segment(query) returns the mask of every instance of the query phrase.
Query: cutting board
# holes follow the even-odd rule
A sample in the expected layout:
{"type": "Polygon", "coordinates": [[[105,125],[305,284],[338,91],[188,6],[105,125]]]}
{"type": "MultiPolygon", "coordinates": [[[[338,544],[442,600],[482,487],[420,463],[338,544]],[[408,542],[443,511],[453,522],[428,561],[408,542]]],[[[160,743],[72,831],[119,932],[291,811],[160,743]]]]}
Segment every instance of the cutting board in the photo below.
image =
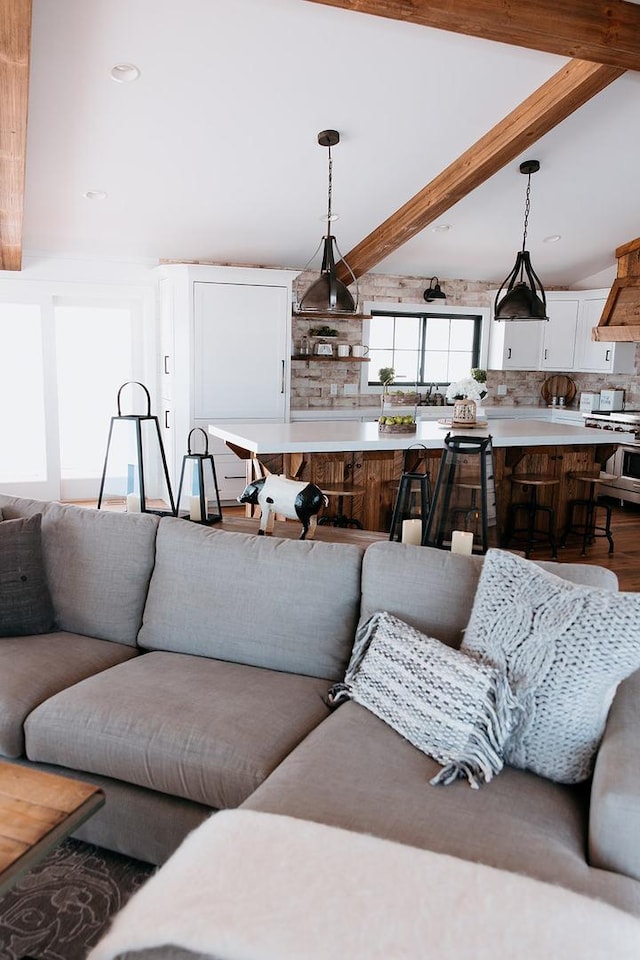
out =
{"type": "Polygon", "coordinates": [[[576,393],[576,385],[572,378],[566,375],[557,374],[546,378],[541,387],[541,393],[546,403],[550,405],[554,396],[564,398],[564,402],[567,406],[574,400],[576,393]]]}

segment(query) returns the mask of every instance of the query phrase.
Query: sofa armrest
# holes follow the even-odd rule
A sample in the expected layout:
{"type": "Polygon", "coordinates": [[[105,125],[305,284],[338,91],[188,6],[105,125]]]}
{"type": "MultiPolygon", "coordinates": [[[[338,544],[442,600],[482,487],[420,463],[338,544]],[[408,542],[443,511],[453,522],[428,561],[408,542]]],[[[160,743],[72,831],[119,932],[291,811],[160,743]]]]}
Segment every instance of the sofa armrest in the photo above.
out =
{"type": "Polygon", "coordinates": [[[640,670],[620,684],[610,710],[604,735],[597,755],[592,784],[589,823],[589,861],[592,866],[616,872],[640,880],[640,763],[638,759],[640,740],[640,670]]]}

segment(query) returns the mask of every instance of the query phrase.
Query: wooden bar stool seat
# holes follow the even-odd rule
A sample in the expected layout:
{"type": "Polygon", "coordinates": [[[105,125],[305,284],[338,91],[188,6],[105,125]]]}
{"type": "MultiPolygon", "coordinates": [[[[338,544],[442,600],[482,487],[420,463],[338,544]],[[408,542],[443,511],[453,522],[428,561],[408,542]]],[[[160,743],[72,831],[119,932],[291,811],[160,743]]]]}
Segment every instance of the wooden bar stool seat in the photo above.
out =
{"type": "Polygon", "coordinates": [[[569,511],[568,520],[560,544],[561,548],[565,548],[568,537],[573,534],[582,537],[582,546],[581,555],[585,557],[587,546],[593,543],[597,537],[603,537],[607,539],[609,544],[609,554],[614,553],[614,543],[611,531],[611,520],[612,514],[611,507],[599,499],[597,491],[600,482],[618,479],[615,475],[602,472],[597,476],[579,473],[569,473],[570,478],[588,486],[588,497],[569,501],[569,511]],[[605,512],[604,525],[599,525],[597,513],[599,509],[605,512]]]}
{"type": "Polygon", "coordinates": [[[543,543],[551,546],[552,558],[557,558],[557,546],[555,536],[555,511],[550,507],[538,503],[537,497],[539,489],[559,485],[559,479],[548,475],[522,474],[511,476],[511,483],[522,487],[523,492],[528,492],[528,500],[512,502],[509,507],[507,527],[504,543],[507,547],[514,541],[523,544],[525,549],[525,557],[528,557],[538,544],[543,543]],[[546,517],[546,528],[542,529],[537,525],[541,517],[546,517]],[[517,526],[518,514],[525,513],[524,524],[517,526]]]}
{"type": "Polygon", "coordinates": [[[362,523],[356,519],[345,515],[344,510],[344,498],[352,498],[363,496],[365,492],[364,487],[354,486],[347,483],[336,483],[334,484],[319,484],[321,490],[327,497],[337,497],[337,506],[336,513],[332,515],[323,515],[317,521],[319,525],[328,525],[336,527],[354,527],[358,529],[363,529],[362,523]]]}

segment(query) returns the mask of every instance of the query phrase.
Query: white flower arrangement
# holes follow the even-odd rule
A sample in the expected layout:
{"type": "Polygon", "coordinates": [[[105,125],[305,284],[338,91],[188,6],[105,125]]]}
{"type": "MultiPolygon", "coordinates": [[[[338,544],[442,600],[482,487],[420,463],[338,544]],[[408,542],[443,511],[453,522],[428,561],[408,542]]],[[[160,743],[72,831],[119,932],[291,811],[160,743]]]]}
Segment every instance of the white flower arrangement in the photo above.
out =
{"type": "Polygon", "coordinates": [[[487,392],[483,384],[479,382],[471,374],[454,383],[450,384],[446,392],[446,401],[451,402],[460,397],[473,400],[479,404],[482,400],[487,392]]]}

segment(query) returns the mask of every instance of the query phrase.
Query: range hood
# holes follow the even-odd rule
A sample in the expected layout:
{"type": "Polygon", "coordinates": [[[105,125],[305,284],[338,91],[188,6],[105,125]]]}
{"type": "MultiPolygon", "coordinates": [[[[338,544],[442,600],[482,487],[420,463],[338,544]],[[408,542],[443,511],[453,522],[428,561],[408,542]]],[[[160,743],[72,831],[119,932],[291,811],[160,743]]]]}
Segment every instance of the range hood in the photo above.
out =
{"type": "Polygon", "coordinates": [[[640,237],[618,248],[616,252],[618,263],[617,277],[614,281],[597,327],[593,328],[593,339],[602,342],[640,342],[640,237]]]}

